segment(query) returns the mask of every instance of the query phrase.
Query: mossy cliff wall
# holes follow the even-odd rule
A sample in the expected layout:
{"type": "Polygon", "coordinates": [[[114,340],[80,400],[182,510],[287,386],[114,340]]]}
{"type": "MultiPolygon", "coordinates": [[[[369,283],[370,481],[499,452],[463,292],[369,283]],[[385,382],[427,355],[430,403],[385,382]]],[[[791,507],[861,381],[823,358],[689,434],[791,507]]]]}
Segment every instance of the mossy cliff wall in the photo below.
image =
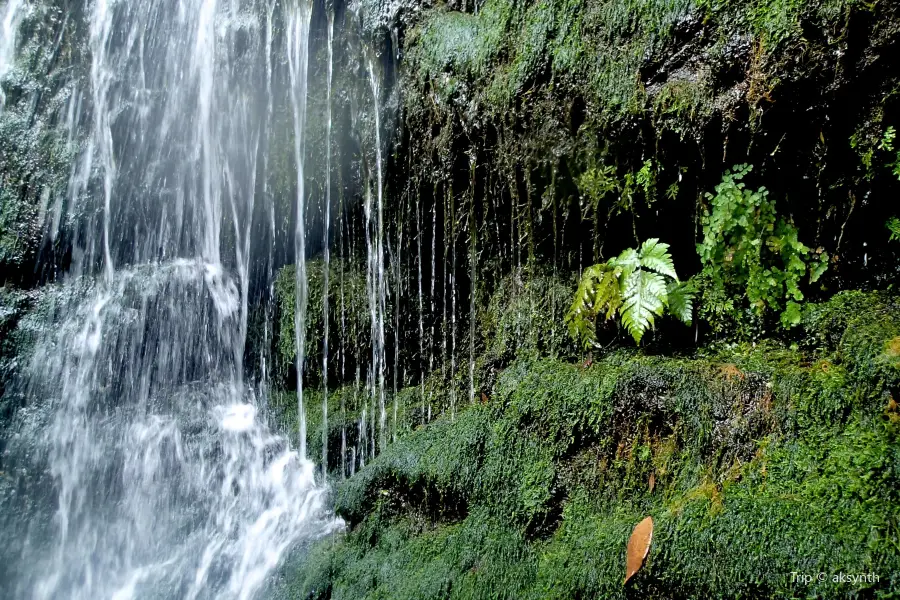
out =
{"type": "Polygon", "coordinates": [[[746,345],[680,358],[616,352],[588,366],[549,359],[520,359],[502,371],[483,402],[409,431],[357,475],[336,485],[336,509],[348,522],[348,532],[320,542],[310,555],[283,570],[281,593],[298,598],[613,598],[892,597],[900,587],[900,549],[897,545],[900,472],[900,410],[894,398],[900,390],[900,305],[895,297],[847,293],[826,304],[809,306],[804,318],[806,347],[794,350],[774,344],[746,345]],[[626,543],[634,525],[646,515],[654,516],[655,528],[649,560],[635,580],[623,587],[626,543]],[[877,574],[878,579],[835,584],[832,575],[877,574]],[[799,582],[791,573],[814,574],[828,573],[827,581],[799,582]]]}
{"type": "MultiPolygon", "coordinates": [[[[597,0],[559,3],[489,1],[445,4],[365,3],[362,35],[391,40],[383,49],[392,68],[382,70],[398,94],[396,128],[386,128],[384,224],[388,317],[385,323],[391,387],[416,385],[440,369],[446,380],[465,377],[470,360],[485,356],[496,342],[489,328],[523,297],[517,292],[549,285],[543,298],[555,298],[542,320],[554,355],[575,355],[561,327],[570,289],[581,270],[652,237],[669,243],[678,273],[685,280],[702,268],[696,245],[703,240],[702,218],[726,169],[745,162],[755,167],[742,182],[752,191],[765,187],[779,218],[797,228],[800,243],[828,258],[828,270],[815,284],[803,283],[805,297],[822,301],[841,289],[886,287],[896,277],[900,256],[884,225],[895,214],[900,182],[892,171],[896,150],[885,149],[885,134],[900,123],[896,93],[900,72],[891,57],[900,46],[900,13],[896,3],[843,0],[712,2],[708,0],[597,0]]],[[[723,335],[720,326],[697,318],[693,329],[665,327],[644,342],[655,348],[682,348],[723,335]]],[[[778,323],[729,328],[724,334],[759,338],[774,334],[778,323]]],[[[332,253],[361,266],[366,259],[360,239],[332,253]]],[[[374,189],[376,175],[370,149],[362,151],[363,178],[374,189]]],[[[395,107],[393,92],[379,98],[387,113],[395,107]]],[[[350,370],[333,384],[353,384],[356,372],[350,370]]],[[[360,148],[370,148],[371,128],[365,128],[360,148]]],[[[541,336],[516,324],[515,335],[541,336]]]]}
{"type": "Polygon", "coordinates": [[[405,35],[402,58],[403,126],[394,158],[393,193],[410,195],[409,207],[418,202],[456,220],[456,228],[438,237],[464,258],[474,231],[478,254],[499,273],[533,259],[571,271],[614,254],[637,241],[657,236],[672,244],[677,264],[692,267],[704,192],[711,191],[727,167],[743,162],[756,165],[752,186],[765,185],[777,200],[779,212],[800,222],[804,241],[835,256],[832,275],[846,283],[868,279],[882,268],[893,274],[896,256],[883,235],[874,237],[868,223],[883,223],[895,211],[891,203],[899,188],[878,147],[881,134],[900,119],[895,93],[900,77],[891,55],[900,47],[900,17],[896,3],[843,0],[777,1],[652,0],[568,2],[488,0],[468,5],[438,5],[420,17],[405,35]]]}
{"type": "Polygon", "coordinates": [[[328,442],[336,508],[349,527],[283,569],[278,593],[297,598],[658,598],[893,597],[900,588],[897,495],[900,464],[897,348],[900,320],[895,293],[836,292],[852,288],[891,288],[899,262],[883,223],[894,214],[898,185],[883,138],[900,117],[895,96],[900,70],[890,57],[900,44],[900,14],[895,3],[832,0],[515,2],[489,0],[441,4],[391,13],[400,49],[400,116],[387,169],[389,238],[403,251],[392,256],[392,340],[398,347],[396,441],[358,472],[336,460],[342,443],[356,445],[365,400],[353,383],[330,396],[328,432],[311,407],[311,445],[328,442]],[[698,273],[701,218],[724,171],[739,162],[755,165],[747,188],[767,187],[779,215],[798,228],[801,242],[830,256],[826,277],[808,286],[800,327],[719,331],[700,318],[691,329],[662,325],[636,352],[611,335],[607,348],[584,354],[567,337],[563,321],[580,270],[654,236],[668,242],[682,278],[698,273]],[[626,541],[634,525],[649,514],[657,523],[648,563],[635,580],[624,586],[626,541]],[[878,576],[835,584],[840,574],[878,576]],[[823,572],[825,581],[799,579],[823,572]]]}

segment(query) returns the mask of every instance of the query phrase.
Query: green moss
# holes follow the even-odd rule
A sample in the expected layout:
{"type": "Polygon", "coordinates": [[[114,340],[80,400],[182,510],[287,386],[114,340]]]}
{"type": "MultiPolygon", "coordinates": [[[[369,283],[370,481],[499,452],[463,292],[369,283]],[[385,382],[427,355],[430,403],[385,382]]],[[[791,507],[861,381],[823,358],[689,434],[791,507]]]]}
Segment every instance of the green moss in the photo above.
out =
{"type": "Polygon", "coordinates": [[[570,342],[564,326],[564,315],[571,301],[573,283],[570,278],[547,273],[534,268],[522,268],[503,278],[493,290],[486,307],[480,314],[480,329],[485,340],[486,358],[491,361],[505,361],[515,357],[571,355],[575,349],[570,342]]]}
{"type": "MultiPolygon", "coordinates": [[[[329,280],[329,355],[334,358],[328,368],[336,373],[343,368],[345,376],[364,363],[369,352],[370,326],[364,273],[359,270],[358,263],[333,259],[330,263],[329,280]]],[[[277,273],[275,284],[277,330],[275,339],[276,377],[283,384],[295,367],[296,357],[295,318],[295,267],[289,264],[277,273]]],[[[321,381],[322,377],[324,324],[323,308],[324,278],[324,262],[320,259],[307,261],[308,298],[305,333],[306,358],[304,364],[304,376],[308,383],[313,384],[321,381]]]]}
{"type": "Polygon", "coordinates": [[[805,323],[810,334],[837,345],[809,345],[804,353],[773,344],[743,345],[691,358],[649,357],[636,352],[611,353],[587,368],[554,360],[519,358],[503,371],[490,390],[490,400],[413,430],[336,489],[336,509],[350,523],[350,532],[325,542],[284,580],[293,592],[311,598],[434,598],[715,597],[726,598],[820,596],[850,593],[887,598],[897,586],[900,550],[894,541],[900,516],[900,414],[881,392],[893,376],[895,333],[891,321],[900,312],[886,296],[852,294],[809,308],[805,323]],[[633,526],[648,513],[655,519],[654,543],[647,565],[628,588],[623,588],[625,546],[633,526]],[[797,583],[790,573],[875,573],[880,581],[797,583]],[[848,303],[856,303],[853,318],[843,315],[848,303]],[[865,353],[857,335],[873,344],[865,353]]]}
{"type": "Polygon", "coordinates": [[[442,74],[456,74],[463,78],[480,78],[486,76],[502,47],[510,22],[516,10],[514,3],[507,0],[487,0],[476,15],[472,15],[438,8],[418,27],[411,32],[408,44],[408,61],[420,77],[431,79],[438,84],[442,74]]]}

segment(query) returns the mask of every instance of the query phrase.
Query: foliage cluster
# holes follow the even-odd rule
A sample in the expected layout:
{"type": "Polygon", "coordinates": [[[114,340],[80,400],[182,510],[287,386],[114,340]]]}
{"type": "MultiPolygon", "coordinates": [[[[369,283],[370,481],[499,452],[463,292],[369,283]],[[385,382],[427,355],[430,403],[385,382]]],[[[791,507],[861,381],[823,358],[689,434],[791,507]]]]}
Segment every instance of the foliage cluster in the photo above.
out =
{"type": "MultiPolygon", "coordinates": [[[[878,149],[889,153],[891,156],[887,163],[888,167],[897,179],[900,180],[900,148],[896,149],[894,145],[896,134],[896,128],[890,125],[885,131],[878,145],[878,149]]],[[[890,233],[889,238],[890,241],[900,241],[900,218],[894,216],[887,221],[886,226],[890,233]]],[[[868,163],[867,167],[871,170],[872,155],[870,151],[864,158],[868,157],[868,163]]]]}
{"type": "MultiPolygon", "coordinates": [[[[590,207],[596,212],[602,201],[611,194],[617,196],[612,204],[611,213],[634,212],[636,197],[642,196],[648,205],[652,204],[656,199],[656,186],[657,172],[659,168],[653,161],[648,159],[643,162],[640,168],[635,172],[626,172],[623,177],[618,176],[614,165],[607,164],[593,165],[578,177],[578,188],[588,199],[585,210],[590,207]]],[[[677,183],[674,188],[669,188],[666,192],[667,197],[671,198],[677,194],[677,183]]]]}
{"type": "Polygon", "coordinates": [[[744,297],[755,315],[761,318],[768,310],[780,313],[782,326],[789,327],[799,324],[804,282],[815,283],[828,267],[828,256],[822,249],[812,250],[799,241],[799,231],[793,224],[776,214],[775,203],[765,188],[750,191],[742,180],[752,169],[747,165],[740,165],[726,172],[714,193],[705,194],[708,205],[702,217],[703,239],[697,247],[703,266],[700,276],[704,284],[699,311],[700,316],[708,320],[715,330],[721,331],[727,323],[740,321],[744,297]]]}

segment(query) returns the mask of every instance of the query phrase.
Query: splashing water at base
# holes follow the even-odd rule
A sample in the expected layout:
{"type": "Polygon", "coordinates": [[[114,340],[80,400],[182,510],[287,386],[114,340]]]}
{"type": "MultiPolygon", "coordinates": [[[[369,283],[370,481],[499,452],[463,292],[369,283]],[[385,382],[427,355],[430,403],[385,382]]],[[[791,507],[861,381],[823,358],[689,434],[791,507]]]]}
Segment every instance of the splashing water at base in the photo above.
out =
{"type": "Polygon", "coordinates": [[[3,492],[5,538],[21,545],[13,597],[58,598],[251,598],[259,591],[290,548],[339,528],[342,523],[325,512],[325,490],[314,482],[314,466],[259,422],[255,390],[235,382],[226,339],[239,323],[234,282],[207,264],[178,261],[117,273],[113,281],[90,288],[83,299],[59,308],[60,319],[37,345],[29,370],[29,394],[50,399],[20,412],[20,426],[8,452],[17,466],[20,486],[14,498],[3,492]],[[49,478],[34,477],[43,470],[49,478]]]}

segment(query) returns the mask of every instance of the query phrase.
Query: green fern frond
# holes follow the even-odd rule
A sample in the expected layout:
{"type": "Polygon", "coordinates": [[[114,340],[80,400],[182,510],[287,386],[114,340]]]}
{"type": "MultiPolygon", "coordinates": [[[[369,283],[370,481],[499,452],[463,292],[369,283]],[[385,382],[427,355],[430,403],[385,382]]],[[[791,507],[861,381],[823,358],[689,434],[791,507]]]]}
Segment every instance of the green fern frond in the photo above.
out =
{"type": "Polygon", "coordinates": [[[661,316],[668,301],[665,280],[661,275],[648,271],[636,270],[625,279],[624,284],[623,303],[619,310],[624,326],[635,340],[639,343],[645,332],[654,325],[654,316],[661,316]]]}
{"type": "Polygon", "coordinates": [[[645,268],[670,277],[676,280],[678,279],[674,266],[673,260],[669,252],[669,245],[665,243],[661,243],[657,238],[646,240],[641,247],[639,254],[640,265],[645,268]]]}
{"type": "Polygon", "coordinates": [[[633,248],[630,248],[623,251],[619,256],[609,260],[607,264],[612,267],[619,268],[625,276],[626,278],[634,271],[640,268],[641,264],[640,256],[637,250],[633,248]]]}
{"type": "Polygon", "coordinates": [[[687,325],[691,325],[693,314],[693,306],[694,292],[689,288],[688,284],[676,281],[669,282],[667,291],[668,301],[668,312],[687,325]]]}
{"type": "Polygon", "coordinates": [[[655,318],[664,314],[666,310],[684,322],[690,324],[693,310],[693,291],[688,285],[679,283],[668,245],[656,239],[649,239],[638,249],[628,249],[609,261],[585,269],[573,302],[566,316],[566,320],[571,337],[588,349],[596,344],[597,317],[602,314],[608,320],[613,318],[618,311],[622,324],[638,344],[646,331],[654,326],[655,318]]]}
{"type": "Polygon", "coordinates": [[[900,218],[897,217],[893,217],[886,222],[886,226],[890,232],[889,241],[900,241],[900,218]]]}
{"type": "Polygon", "coordinates": [[[607,264],[599,264],[587,268],[584,272],[572,304],[566,316],[566,320],[570,336],[578,341],[586,348],[591,347],[596,340],[596,319],[602,313],[607,320],[612,318],[623,302],[620,293],[619,278],[620,270],[607,264]]]}

